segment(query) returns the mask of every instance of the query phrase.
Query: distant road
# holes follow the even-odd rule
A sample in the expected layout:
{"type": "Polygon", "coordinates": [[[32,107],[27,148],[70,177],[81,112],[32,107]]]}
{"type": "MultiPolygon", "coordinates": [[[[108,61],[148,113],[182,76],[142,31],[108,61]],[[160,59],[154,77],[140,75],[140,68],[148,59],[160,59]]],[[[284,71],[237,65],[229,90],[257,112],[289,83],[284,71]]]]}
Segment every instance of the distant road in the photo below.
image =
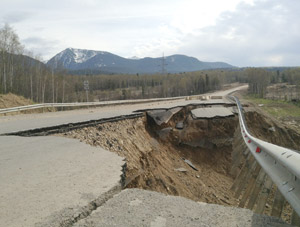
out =
{"type": "MultiPolygon", "coordinates": [[[[123,105],[111,106],[77,110],[57,112],[53,112],[36,114],[29,114],[10,116],[0,116],[0,134],[9,133],[33,129],[54,126],[71,123],[81,122],[85,121],[102,119],[103,118],[110,118],[119,116],[124,115],[128,115],[133,114],[134,111],[142,109],[167,108],[178,106],[184,106],[190,104],[194,104],[206,102],[207,101],[195,100],[186,100],[184,98],[176,100],[155,102],[151,103],[137,104],[123,105]]],[[[242,86],[223,91],[217,91],[212,93],[202,94],[204,95],[221,96],[225,96],[230,93],[234,91],[247,88],[247,85],[242,86]]]]}

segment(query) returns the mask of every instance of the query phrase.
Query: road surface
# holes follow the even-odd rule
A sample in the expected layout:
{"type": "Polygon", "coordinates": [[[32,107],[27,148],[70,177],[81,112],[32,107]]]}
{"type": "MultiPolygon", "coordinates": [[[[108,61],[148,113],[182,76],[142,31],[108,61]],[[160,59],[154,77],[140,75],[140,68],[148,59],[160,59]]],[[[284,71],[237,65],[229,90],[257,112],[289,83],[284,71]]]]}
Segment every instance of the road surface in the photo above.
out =
{"type": "MultiPolygon", "coordinates": [[[[195,104],[219,102],[222,100],[211,100],[207,101],[195,100],[190,100],[180,99],[178,100],[164,101],[152,103],[125,105],[110,106],[104,107],[99,107],[91,109],[86,109],[67,111],[55,112],[39,114],[28,114],[9,116],[4,116],[0,117],[0,134],[9,133],[33,129],[54,126],[71,123],[74,123],[92,120],[96,120],[104,118],[110,118],[123,115],[128,115],[133,114],[134,111],[144,109],[165,108],[169,108],[179,106],[185,106],[189,104],[195,104]]],[[[247,85],[235,88],[223,91],[218,91],[213,93],[209,93],[205,95],[224,96],[236,90],[241,89],[245,89],[247,85]]],[[[228,102],[224,100],[223,101],[228,102]]]]}
{"type": "Polygon", "coordinates": [[[46,137],[33,137],[29,138],[9,136],[0,136],[0,226],[7,227],[33,226],[37,223],[42,222],[50,216],[52,216],[56,213],[61,213],[57,218],[62,219],[61,215],[68,216],[66,208],[73,209],[72,216],[78,207],[78,209],[85,206],[91,201],[95,200],[101,195],[115,187],[120,185],[120,176],[122,173],[121,169],[123,164],[122,158],[111,152],[106,151],[100,148],[92,147],[73,139],[52,136],[46,137]]]}
{"type": "Polygon", "coordinates": [[[127,189],[124,190],[94,212],[88,217],[75,224],[74,227],[99,227],[122,226],[155,227],[166,227],[170,226],[175,227],[207,227],[211,226],[216,227],[226,227],[239,226],[248,227],[283,226],[290,226],[283,223],[272,217],[256,215],[250,210],[232,207],[227,207],[219,205],[202,203],[189,200],[185,198],[172,196],[167,196],[156,192],[152,192],[138,189],[127,189]]]}
{"type": "MultiPolygon", "coordinates": [[[[76,140],[52,136],[46,137],[28,137],[0,136],[0,226],[57,226],[62,220],[73,221],[83,214],[95,208],[96,204],[100,205],[107,193],[116,193],[120,185],[121,168],[124,163],[120,157],[113,153],[84,144],[76,140]]],[[[64,124],[119,116],[132,114],[135,110],[142,109],[167,108],[192,104],[203,103],[202,100],[182,100],[130,105],[101,107],[93,109],[89,109],[39,114],[31,114],[0,117],[0,134],[15,132],[64,124]]],[[[245,88],[246,86],[217,92],[209,95],[223,96],[235,90],[245,88]]],[[[220,102],[220,100],[211,100],[215,102],[220,102]]],[[[163,221],[158,218],[158,222],[163,221]]]]}

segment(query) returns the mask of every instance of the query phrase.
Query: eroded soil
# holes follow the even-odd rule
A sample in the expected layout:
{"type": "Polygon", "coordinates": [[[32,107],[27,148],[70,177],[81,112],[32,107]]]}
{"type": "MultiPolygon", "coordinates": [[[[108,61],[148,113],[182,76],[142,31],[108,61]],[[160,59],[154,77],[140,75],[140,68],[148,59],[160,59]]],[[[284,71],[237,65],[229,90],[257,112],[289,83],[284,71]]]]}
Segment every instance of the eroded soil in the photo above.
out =
{"type": "Polygon", "coordinates": [[[268,142],[281,146],[299,151],[300,151],[300,135],[297,131],[292,128],[287,126],[287,125],[280,122],[276,119],[271,117],[272,116],[265,115],[260,111],[249,108],[248,111],[246,107],[247,112],[245,114],[248,127],[249,127],[250,133],[256,137],[268,142]]]}
{"type": "Polygon", "coordinates": [[[228,174],[231,166],[231,146],[235,129],[238,122],[237,117],[207,119],[193,120],[189,114],[189,109],[185,108],[178,113],[166,124],[158,126],[146,116],[141,118],[119,121],[120,122],[102,124],[95,127],[90,127],[65,133],[63,136],[79,139],[91,145],[103,147],[103,148],[117,153],[127,160],[126,182],[128,188],[139,188],[161,192],[166,194],[182,196],[197,201],[227,205],[236,205],[237,201],[229,190],[233,182],[233,178],[228,174]],[[176,129],[175,124],[180,121],[184,122],[184,129],[176,129]],[[190,160],[197,170],[195,170],[184,161],[184,159],[190,160]]]}
{"type": "MultiPolygon", "coordinates": [[[[194,107],[189,106],[184,108],[173,116],[170,121],[159,126],[148,114],[143,117],[115,122],[100,124],[95,127],[88,127],[67,132],[60,135],[78,139],[93,146],[98,146],[110,151],[115,152],[126,159],[127,163],[126,178],[126,188],[138,188],[161,192],[166,194],[182,196],[197,201],[224,205],[237,206],[239,202],[230,190],[233,183],[233,178],[229,173],[232,165],[231,160],[232,145],[236,143],[234,134],[238,124],[238,119],[236,115],[232,117],[204,119],[192,119],[190,111],[194,107]],[[176,125],[180,122],[184,125],[182,129],[177,129],[176,125]],[[196,170],[184,161],[189,160],[194,166],[196,170]]],[[[267,117],[261,113],[249,108],[246,114],[247,123],[252,134],[259,138],[283,146],[300,150],[300,134],[272,119],[267,117]]],[[[266,215],[271,205],[269,202],[266,206],[266,215]]]]}

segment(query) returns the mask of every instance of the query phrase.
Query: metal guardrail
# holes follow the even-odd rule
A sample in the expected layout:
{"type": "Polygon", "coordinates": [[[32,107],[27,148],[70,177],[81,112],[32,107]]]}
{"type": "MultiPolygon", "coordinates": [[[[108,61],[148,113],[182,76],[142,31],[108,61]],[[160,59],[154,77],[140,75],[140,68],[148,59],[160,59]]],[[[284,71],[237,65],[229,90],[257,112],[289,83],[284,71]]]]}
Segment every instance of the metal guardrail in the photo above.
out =
{"type": "Polygon", "coordinates": [[[272,144],[261,140],[254,137],[249,133],[245,120],[242,107],[237,97],[233,97],[238,107],[240,127],[244,141],[247,145],[252,154],[260,165],[273,181],[277,186],[280,191],[285,198],[290,204],[298,215],[300,216],[300,152],[289,149],[272,144]]]}
{"type": "Polygon", "coordinates": [[[190,96],[181,96],[179,97],[161,98],[144,99],[126,100],[105,101],[99,102],[86,102],[64,103],[48,103],[38,104],[23,106],[0,109],[0,114],[10,113],[13,112],[17,112],[35,109],[47,108],[68,107],[87,107],[85,106],[91,107],[104,106],[113,105],[130,104],[147,103],[149,102],[166,101],[184,99],[191,99],[189,100],[198,99],[203,100],[220,98],[220,96],[198,95],[194,95],[190,96]]]}
{"type": "Polygon", "coordinates": [[[10,108],[0,109],[0,114],[23,111],[28,110],[44,108],[68,107],[86,107],[84,106],[92,107],[101,106],[116,105],[127,104],[144,103],[148,102],[165,101],[183,99],[186,97],[173,97],[171,98],[162,98],[148,99],[128,100],[105,101],[101,102],[90,102],[78,103],[80,102],[74,103],[47,103],[30,105],[24,106],[14,107],[10,108]]]}

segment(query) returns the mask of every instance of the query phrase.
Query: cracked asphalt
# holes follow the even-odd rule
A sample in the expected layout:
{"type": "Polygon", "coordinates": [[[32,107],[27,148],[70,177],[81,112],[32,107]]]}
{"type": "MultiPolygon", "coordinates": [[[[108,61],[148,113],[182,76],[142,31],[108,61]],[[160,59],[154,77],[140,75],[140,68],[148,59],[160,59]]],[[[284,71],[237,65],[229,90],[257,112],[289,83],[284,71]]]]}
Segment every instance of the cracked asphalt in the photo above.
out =
{"type": "Polygon", "coordinates": [[[193,227],[233,227],[231,226],[248,227],[289,226],[276,218],[272,217],[254,214],[251,210],[233,207],[227,207],[219,205],[196,202],[182,197],[164,195],[160,193],[137,189],[126,189],[116,195],[106,203],[95,211],[88,217],[79,221],[73,227],[100,227],[123,226],[148,227],[180,227],[184,226],[193,227]]]}
{"type": "Polygon", "coordinates": [[[65,213],[64,209],[68,208],[73,210],[64,217],[60,216],[59,222],[69,218],[79,209],[114,187],[120,185],[120,178],[123,163],[122,158],[111,152],[106,151],[100,148],[93,147],[72,139],[51,136],[47,137],[32,137],[28,138],[11,136],[7,137],[0,136],[0,226],[7,227],[33,226],[39,222],[43,222],[51,216],[60,213],[65,213]]]}
{"type": "MultiPolygon", "coordinates": [[[[108,193],[113,194],[119,192],[123,161],[121,157],[97,147],[92,147],[76,140],[52,136],[42,137],[32,137],[0,136],[0,227],[35,226],[70,226],[79,220],[78,225],[84,221],[90,221],[89,217],[81,219],[85,209],[91,210],[96,209],[97,204],[102,204],[105,198],[100,197],[108,193]]],[[[104,118],[130,114],[139,109],[158,108],[168,108],[180,105],[187,105],[191,103],[204,103],[199,100],[183,100],[167,101],[153,103],[103,107],[92,109],[79,110],[38,114],[31,114],[0,117],[0,134],[15,132],[58,125],[104,118]]],[[[156,199],[145,193],[148,203],[144,214],[152,220],[145,225],[139,225],[141,220],[136,218],[136,223],[132,222],[112,222],[113,225],[122,224],[118,226],[169,226],[170,220],[163,216],[155,215],[160,211],[155,203],[156,199]],[[154,199],[152,203],[150,198],[154,199]]],[[[175,213],[181,206],[181,200],[177,198],[169,208],[167,200],[165,205],[160,202],[161,212],[165,209],[174,209],[175,213]]],[[[126,212],[126,206],[136,207],[140,204],[146,204],[142,198],[138,200],[130,200],[128,205],[125,201],[122,213],[126,212]]],[[[186,211],[196,209],[199,203],[188,201],[185,207],[186,211]]],[[[123,202],[123,197],[115,197],[107,202],[116,203],[113,207],[117,212],[117,204],[123,202]]],[[[210,95],[225,95],[237,89],[237,88],[224,91],[216,92],[210,95]]],[[[103,210],[101,205],[90,217],[103,210]]],[[[127,196],[128,191],[126,190],[122,195],[127,196]]],[[[158,198],[164,201],[162,194],[158,198]]],[[[137,196],[142,192],[137,191],[137,196]]]]}

